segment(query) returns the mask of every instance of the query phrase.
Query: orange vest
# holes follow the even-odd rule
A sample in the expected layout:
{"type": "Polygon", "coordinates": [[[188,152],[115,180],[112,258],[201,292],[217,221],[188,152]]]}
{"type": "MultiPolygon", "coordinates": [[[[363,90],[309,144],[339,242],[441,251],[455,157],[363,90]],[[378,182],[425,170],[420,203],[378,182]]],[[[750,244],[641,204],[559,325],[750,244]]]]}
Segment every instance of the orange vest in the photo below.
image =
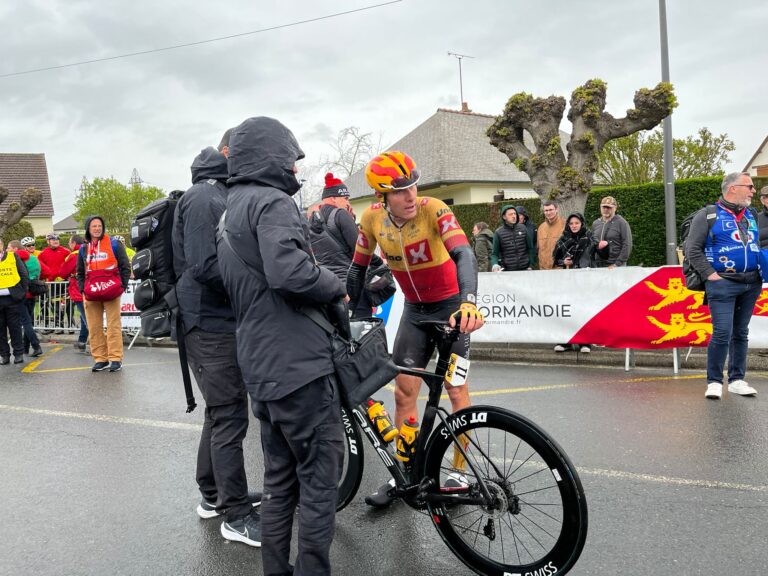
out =
{"type": "Polygon", "coordinates": [[[106,270],[110,269],[117,268],[118,263],[111,244],[111,239],[106,234],[97,242],[88,242],[86,250],[86,271],[106,270]]]}

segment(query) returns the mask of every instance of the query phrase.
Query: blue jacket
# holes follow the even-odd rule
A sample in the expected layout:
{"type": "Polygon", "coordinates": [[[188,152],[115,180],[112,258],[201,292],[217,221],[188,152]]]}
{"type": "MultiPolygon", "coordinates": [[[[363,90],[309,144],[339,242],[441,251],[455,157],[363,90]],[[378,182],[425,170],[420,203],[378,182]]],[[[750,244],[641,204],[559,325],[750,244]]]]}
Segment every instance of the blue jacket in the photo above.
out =
{"type": "Polygon", "coordinates": [[[741,218],[737,218],[736,214],[726,209],[718,201],[717,205],[717,217],[708,236],[704,249],[704,254],[711,265],[717,273],[742,273],[759,270],[759,251],[757,223],[752,212],[747,209],[741,212],[741,218]],[[748,222],[747,237],[743,238],[744,224],[741,220],[748,222]]]}

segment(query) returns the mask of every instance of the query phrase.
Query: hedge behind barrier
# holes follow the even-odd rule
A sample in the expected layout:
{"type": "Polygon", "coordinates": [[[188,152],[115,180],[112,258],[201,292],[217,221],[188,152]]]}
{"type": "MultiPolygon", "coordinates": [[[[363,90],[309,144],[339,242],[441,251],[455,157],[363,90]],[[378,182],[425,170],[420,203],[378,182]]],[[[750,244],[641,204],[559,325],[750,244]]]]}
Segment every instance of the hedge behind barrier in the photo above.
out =
{"type": "MultiPolygon", "coordinates": [[[[629,222],[633,236],[633,249],[629,265],[659,266],[666,264],[666,242],[664,188],[661,182],[635,186],[603,187],[593,189],[588,197],[585,209],[585,218],[589,226],[599,215],[599,202],[603,196],[614,196],[619,204],[618,212],[629,222]]],[[[457,205],[452,207],[461,226],[470,237],[474,222],[486,221],[493,230],[501,224],[500,213],[501,206],[510,204],[523,206],[537,226],[543,221],[540,199],[525,199],[483,204],[457,205]]],[[[720,195],[721,176],[676,181],[675,188],[677,234],[682,220],[689,214],[708,203],[714,202],[720,195]]],[[[757,190],[768,184],[768,177],[757,177],[753,179],[757,190]]],[[[756,192],[752,203],[759,211],[762,207],[756,192]]]]}

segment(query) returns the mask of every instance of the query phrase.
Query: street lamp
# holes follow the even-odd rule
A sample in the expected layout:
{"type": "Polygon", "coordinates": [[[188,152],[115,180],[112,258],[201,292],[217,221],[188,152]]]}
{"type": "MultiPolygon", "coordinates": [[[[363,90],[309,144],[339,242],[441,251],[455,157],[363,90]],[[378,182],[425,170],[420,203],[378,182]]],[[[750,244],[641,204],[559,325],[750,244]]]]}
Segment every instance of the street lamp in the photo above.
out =
{"type": "MultiPolygon", "coordinates": [[[[671,112],[663,121],[663,142],[664,146],[663,157],[663,172],[665,199],[666,249],[666,258],[667,264],[679,264],[676,248],[677,242],[675,195],[674,180],[671,112]]],[[[666,0],[659,0],[660,26],[662,81],[669,82],[669,60],[667,40],[666,0]]]]}

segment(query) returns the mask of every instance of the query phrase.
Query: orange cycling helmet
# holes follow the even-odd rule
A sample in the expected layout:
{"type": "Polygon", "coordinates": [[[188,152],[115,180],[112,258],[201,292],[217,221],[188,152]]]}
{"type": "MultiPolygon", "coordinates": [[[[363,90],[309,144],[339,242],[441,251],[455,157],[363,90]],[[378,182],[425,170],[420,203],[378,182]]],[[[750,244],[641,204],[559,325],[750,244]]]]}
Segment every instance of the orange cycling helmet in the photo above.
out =
{"type": "Polygon", "coordinates": [[[418,182],[420,175],[415,163],[411,157],[401,151],[386,151],[375,157],[367,164],[365,172],[367,182],[377,193],[381,193],[408,188],[418,182]]]}

